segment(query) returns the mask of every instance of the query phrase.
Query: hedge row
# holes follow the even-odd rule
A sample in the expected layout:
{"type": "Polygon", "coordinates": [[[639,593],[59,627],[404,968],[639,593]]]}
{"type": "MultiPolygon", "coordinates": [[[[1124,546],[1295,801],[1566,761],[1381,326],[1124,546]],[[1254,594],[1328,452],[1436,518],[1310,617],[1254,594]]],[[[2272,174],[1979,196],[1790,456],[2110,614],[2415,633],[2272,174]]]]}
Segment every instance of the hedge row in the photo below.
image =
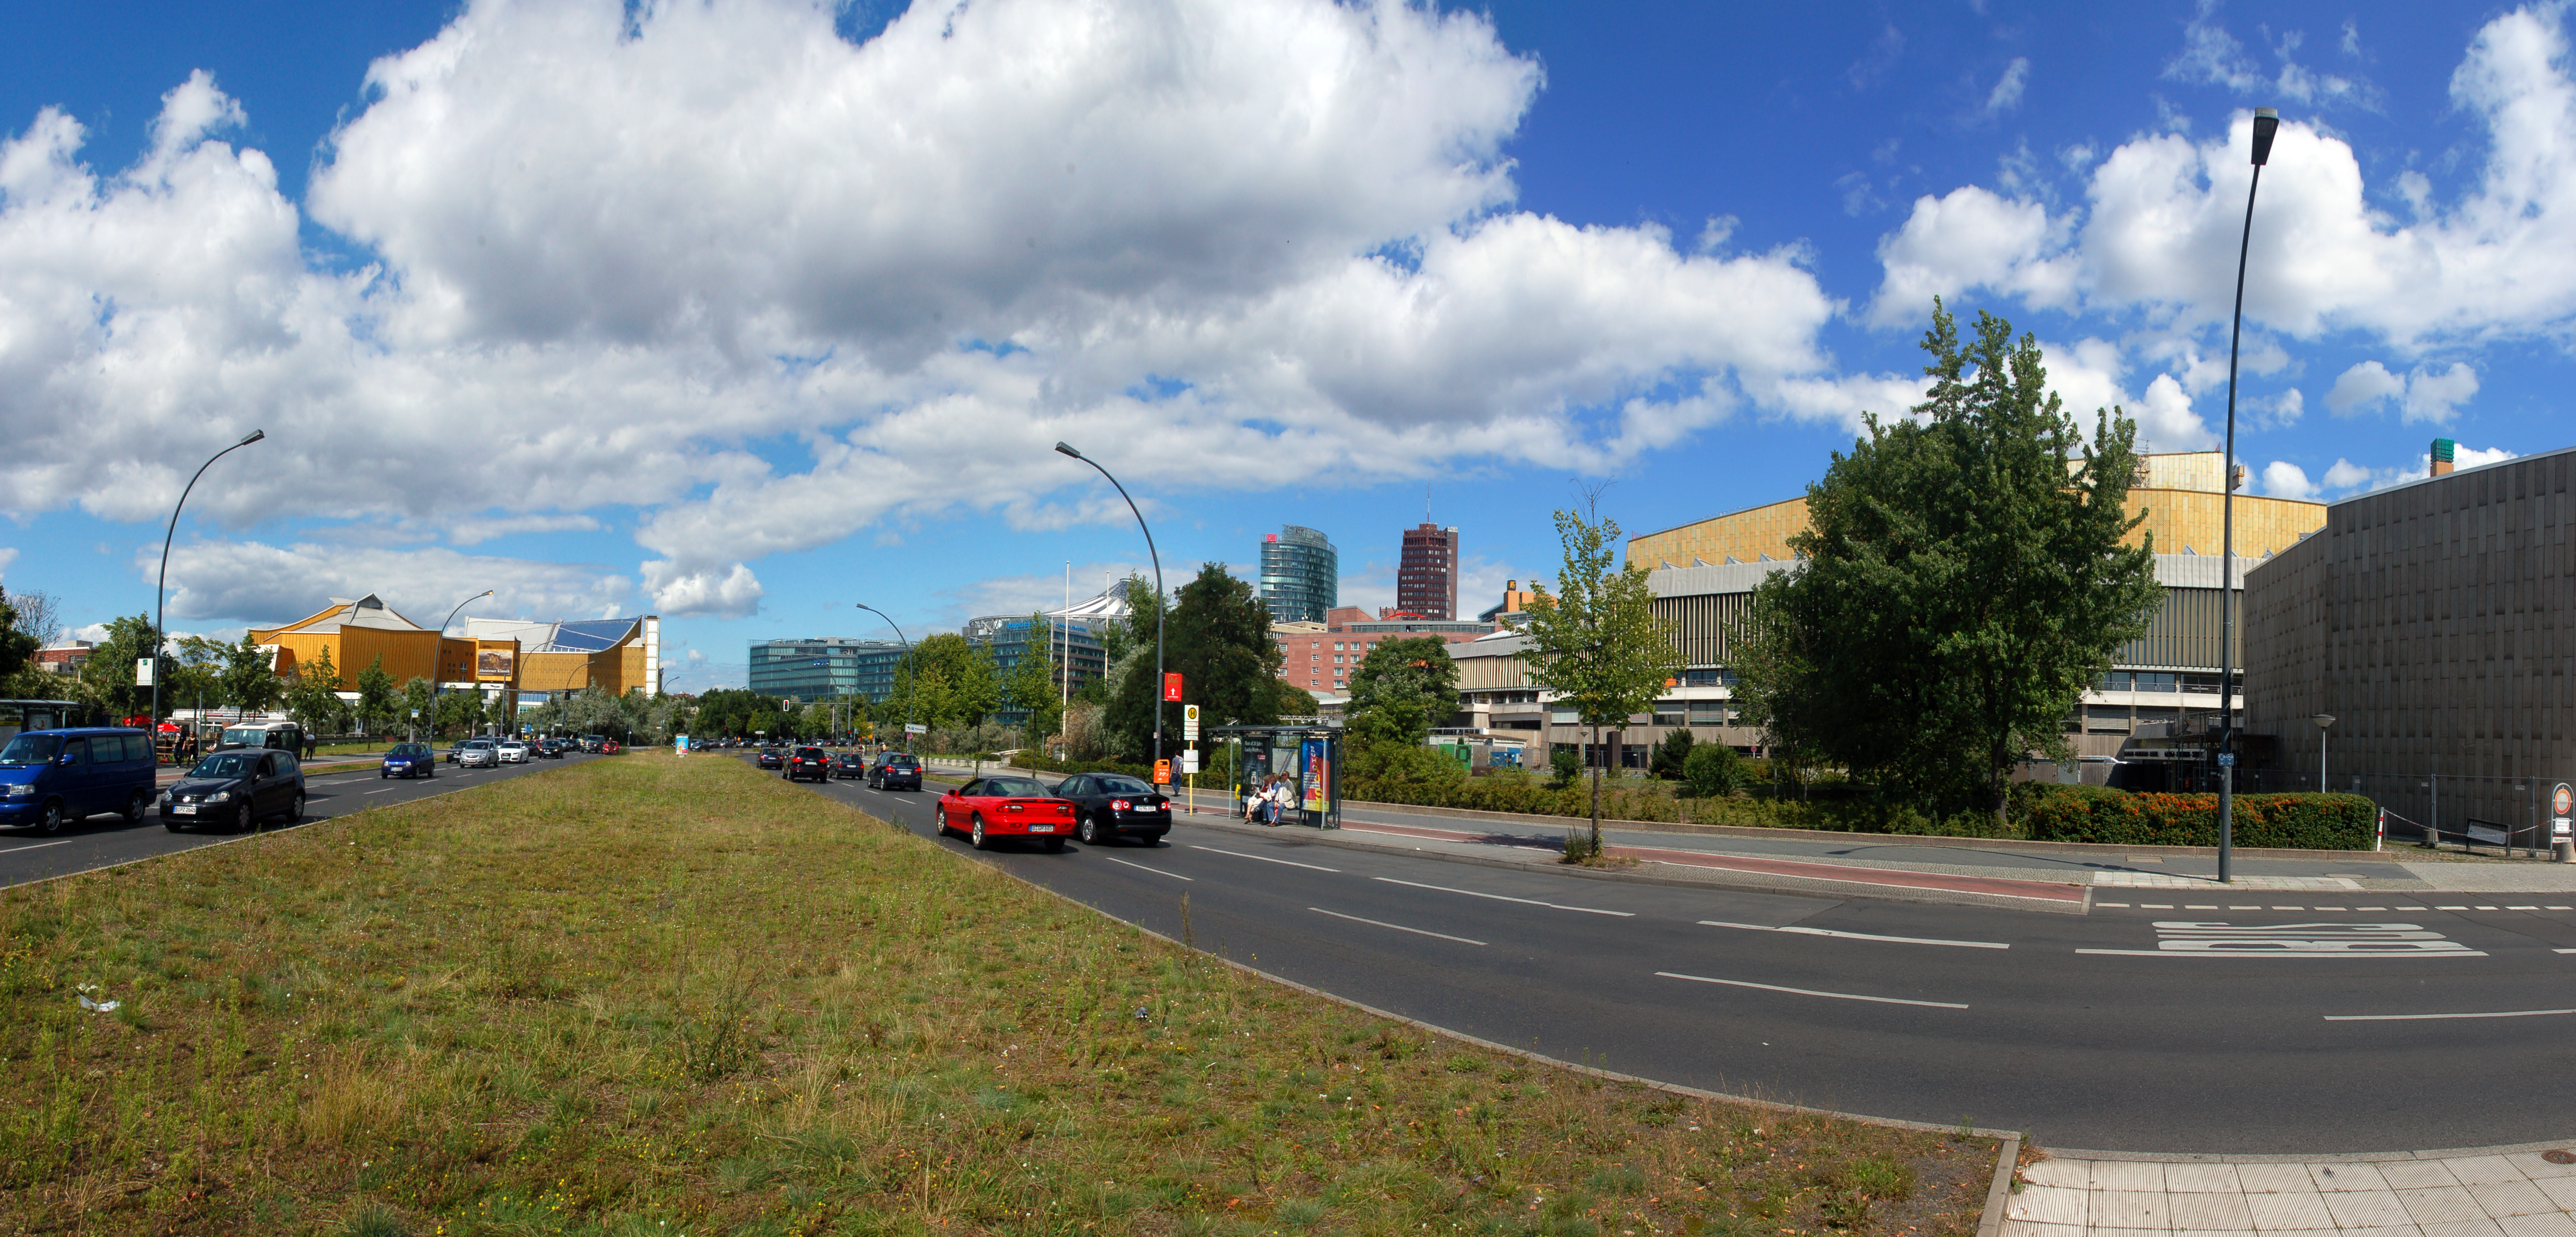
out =
{"type": "Polygon", "coordinates": [[[1119,773],[1141,778],[1150,776],[1151,769],[1144,765],[1110,761],[1085,761],[1057,760],[1025,751],[1012,754],[1011,766],[1027,770],[1065,774],[1088,773],[1119,773]]]}
{"type": "MultiPolygon", "coordinates": [[[[2021,819],[2028,837],[2037,840],[2133,845],[2215,846],[2218,842],[2216,794],[2134,793],[2103,787],[2055,787],[2031,799],[2021,819]]],[[[2348,794],[2293,793],[2237,795],[2233,802],[2233,843],[2244,847],[2343,850],[2370,850],[2376,835],[2376,805],[2366,797],[2348,794]]]]}
{"type": "MultiPolygon", "coordinates": [[[[1772,799],[1760,788],[1740,798],[1678,798],[1665,783],[1641,787],[1631,784],[1601,788],[1601,813],[1604,821],[1671,822],[1912,835],[1996,837],[1991,817],[1972,813],[1936,820],[1904,805],[1890,805],[1851,794],[1826,794],[1821,786],[1815,799],[1772,799]]],[[[1444,783],[1350,781],[1344,788],[1345,798],[1366,802],[1580,818],[1590,816],[1590,788],[1585,781],[1557,789],[1531,779],[1476,778],[1444,783]]]]}

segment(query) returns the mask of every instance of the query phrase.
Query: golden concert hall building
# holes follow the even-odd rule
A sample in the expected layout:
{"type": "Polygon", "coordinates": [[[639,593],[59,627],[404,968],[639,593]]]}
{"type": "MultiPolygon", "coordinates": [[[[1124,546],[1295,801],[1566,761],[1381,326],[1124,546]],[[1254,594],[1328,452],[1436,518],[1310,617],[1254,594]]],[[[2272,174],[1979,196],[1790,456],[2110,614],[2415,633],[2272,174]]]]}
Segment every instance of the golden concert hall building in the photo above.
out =
{"type": "Polygon", "coordinates": [[[414,623],[371,594],[358,599],[332,598],[327,608],[294,623],[249,631],[254,642],[273,651],[273,667],[279,674],[293,674],[328,657],[343,694],[354,694],[358,675],[378,661],[397,684],[425,677],[452,691],[470,688],[550,697],[596,687],[614,694],[640,689],[650,696],[660,694],[659,616],[589,620],[541,621],[468,619],[464,637],[449,636],[414,623]]]}

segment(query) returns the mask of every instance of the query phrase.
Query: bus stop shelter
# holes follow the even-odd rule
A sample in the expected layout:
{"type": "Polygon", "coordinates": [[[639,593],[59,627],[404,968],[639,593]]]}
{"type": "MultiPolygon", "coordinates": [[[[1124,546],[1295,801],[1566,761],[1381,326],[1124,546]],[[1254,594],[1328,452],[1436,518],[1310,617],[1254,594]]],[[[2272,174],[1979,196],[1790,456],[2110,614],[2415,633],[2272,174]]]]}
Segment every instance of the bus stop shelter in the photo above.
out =
{"type": "Polygon", "coordinates": [[[1214,726],[1205,731],[1211,738],[1225,742],[1232,791],[1236,803],[1276,773],[1293,777],[1297,792],[1294,806],[1283,812],[1280,822],[1324,829],[1341,828],[1342,812],[1341,776],[1345,734],[1340,726],[1318,722],[1214,726]]]}

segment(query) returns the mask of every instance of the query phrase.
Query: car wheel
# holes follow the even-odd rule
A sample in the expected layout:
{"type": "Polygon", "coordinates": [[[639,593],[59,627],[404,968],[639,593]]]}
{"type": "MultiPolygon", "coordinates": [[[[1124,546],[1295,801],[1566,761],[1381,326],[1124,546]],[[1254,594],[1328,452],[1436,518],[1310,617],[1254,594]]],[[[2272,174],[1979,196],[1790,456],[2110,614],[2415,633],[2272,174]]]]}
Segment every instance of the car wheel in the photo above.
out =
{"type": "Polygon", "coordinates": [[[282,820],[286,823],[291,824],[300,822],[305,814],[306,796],[302,790],[298,790],[291,799],[282,820]]]}
{"type": "Polygon", "coordinates": [[[972,827],[970,841],[973,848],[980,851],[990,849],[990,842],[987,835],[984,822],[978,813],[970,819],[972,827]]]}
{"type": "Polygon", "coordinates": [[[251,804],[246,799],[237,810],[233,827],[233,832],[242,833],[251,831],[256,823],[251,804]]]}
{"type": "Polygon", "coordinates": [[[390,777],[390,773],[386,770],[380,767],[380,780],[390,777]]]}
{"type": "Polygon", "coordinates": [[[46,804],[35,828],[36,834],[50,836],[60,833],[66,822],[65,812],[60,801],[51,801],[46,804]]]}
{"type": "Polygon", "coordinates": [[[951,830],[943,809],[934,807],[934,818],[935,832],[942,837],[948,836],[951,830]]]}
{"type": "Polygon", "coordinates": [[[1095,819],[1086,814],[1077,825],[1076,837],[1085,847],[1101,845],[1100,833],[1095,819]]]}
{"type": "Polygon", "coordinates": [[[1065,843],[1062,837],[1050,837],[1045,840],[1045,848],[1048,853],[1059,853],[1063,851],[1065,843]]]}

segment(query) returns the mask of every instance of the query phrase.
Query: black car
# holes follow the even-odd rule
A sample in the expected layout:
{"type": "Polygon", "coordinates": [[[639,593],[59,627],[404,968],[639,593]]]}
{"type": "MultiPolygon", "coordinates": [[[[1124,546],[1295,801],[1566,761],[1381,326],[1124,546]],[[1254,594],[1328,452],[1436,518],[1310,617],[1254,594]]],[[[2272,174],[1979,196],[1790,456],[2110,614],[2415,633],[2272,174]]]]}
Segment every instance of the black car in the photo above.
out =
{"type": "Polygon", "coordinates": [[[571,745],[570,740],[558,737],[543,740],[538,744],[537,751],[540,756],[545,758],[562,759],[571,745]]]}
{"type": "Polygon", "coordinates": [[[863,753],[852,751],[845,751],[833,758],[831,771],[834,778],[864,778],[867,770],[867,760],[863,753]]]}
{"type": "Polygon", "coordinates": [[[1150,844],[1159,841],[1172,827],[1170,800],[1140,779],[1115,772],[1071,775],[1055,787],[1054,794],[1075,804],[1077,820],[1075,837],[1085,845],[1098,845],[1117,837],[1135,837],[1150,844]]]}
{"type": "Polygon", "coordinates": [[[829,755],[820,747],[802,746],[794,749],[785,761],[784,774],[785,778],[792,781],[810,778],[817,781],[827,781],[831,774],[831,763],[829,755]]]}
{"type": "Polygon", "coordinates": [[[290,824],[302,819],[306,800],[305,778],[296,757],[291,752],[237,749],[209,754],[165,791],[158,806],[164,825],[173,833],[195,823],[219,825],[246,832],[256,821],[274,816],[290,824]]]}
{"type": "Polygon", "coordinates": [[[867,783],[871,788],[880,790],[907,789],[918,791],[922,789],[922,769],[917,757],[909,753],[891,752],[881,754],[867,772],[867,783]]]}
{"type": "Polygon", "coordinates": [[[756,756],[756,767],[763,769],[778,769],[784,767],[785,755],[783,749],[775,747],[763,747],[756,756]]]}

